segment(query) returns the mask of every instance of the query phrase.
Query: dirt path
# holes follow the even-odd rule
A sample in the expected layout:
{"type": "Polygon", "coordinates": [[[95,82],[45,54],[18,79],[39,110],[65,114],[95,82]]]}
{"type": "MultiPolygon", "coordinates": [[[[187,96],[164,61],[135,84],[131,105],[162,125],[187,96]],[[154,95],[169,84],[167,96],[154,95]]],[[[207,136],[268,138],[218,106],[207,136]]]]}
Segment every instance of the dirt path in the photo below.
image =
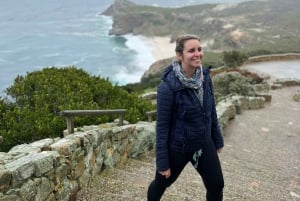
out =
{"type": "Polygon", "coordinates": [[[300,200],[300,107],[300,103],[292,100],[293,96],[299,87],[291,87],[278,90],[272,91],[272,99],[271,103],[267,104],[264,109],[259,110],[245,111],[242,115],[238,115],[234,121],[226,128],[225,137],[226,146],[224,152],[221,156],[224,172],[224,176],[227,181],[225,189],[225,200],[258,200],[280,200],[284,201],[291,200],[300,200]]]}
{"type": "MultiPolygon", "coordinates": [[[[224,200],[231,201],[293,201],[300,200],[300,103],[292,101],[292,97],[299,87],[291,87],[269,92],[273,95],[271,103],[266,104],[264,109],[257,110],[245,111],[236,117],[226,129],[224,134],[225,144],[224,150],[220,155],[225,182],[224,195],[224,200]]],[[[155,167],[155,161],[152,152],[140,160],[131,160],[124,166],[107,170],[100,176],[95,178],[90,188],[84,191],[83,190],[77,200],[106,201],[146,201],[146,196],[147,188],[154,175],[155,167]]],[[[192,201],[205,200],[205,191],[201,179],[197,174],[191,165],[188,165],[179,178],[166,192],[162,201],[192,201]]]]}
{"type": "Polygon", "coordinates": [[[278,79],[287,78],[300,79],[300,60],[285,60],[281,61],[277,61],[261,62],[249,64],[242,66],[241,69],[246,69],[250,71],[258,73],[260,76],[265,77],[269,77],[271,82],[274,80],[278,79]]]}

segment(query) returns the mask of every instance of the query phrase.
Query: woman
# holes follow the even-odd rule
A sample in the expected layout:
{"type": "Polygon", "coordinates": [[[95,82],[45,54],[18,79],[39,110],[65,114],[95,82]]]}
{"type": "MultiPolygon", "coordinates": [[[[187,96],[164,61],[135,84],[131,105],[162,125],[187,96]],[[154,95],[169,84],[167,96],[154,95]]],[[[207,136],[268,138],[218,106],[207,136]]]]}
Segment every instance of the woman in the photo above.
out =
{"type": "Polygon", "coordinates": [[[157,103],[156,145],[156,174],[148,189],[148,201],[159,201],[165,191],[178,177],[188,162],[191,162],[201,177],[207,190],[206,197],[206,201],[218,201],[222,200],[224,183],[222,171],[218,155],[221,151],[224,145],[222,135],[218,123],[213,92],[212,83],[208,68],[202,68],[201,61],[203,57],[203,53],[199,38],[194,35],[184,35],[176,38],[176,46],[175,50],[177,59],[164,71],[161,84],[158,86],[157,103]]]}

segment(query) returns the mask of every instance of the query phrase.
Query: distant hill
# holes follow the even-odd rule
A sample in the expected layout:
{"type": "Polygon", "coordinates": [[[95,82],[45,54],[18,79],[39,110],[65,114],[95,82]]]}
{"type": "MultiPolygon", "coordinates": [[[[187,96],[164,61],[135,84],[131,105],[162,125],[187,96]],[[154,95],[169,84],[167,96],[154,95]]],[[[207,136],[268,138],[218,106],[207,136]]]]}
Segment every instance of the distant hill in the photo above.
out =
{"type": "Polygon", "coordinates": [[[102,15],[113,16],[113,27],[109,34],[120,35],[131,33],[138,35],[150,36],[170,36],[171,42],[178,35],[184,33],[190,33],[199,35],[207,51],[220,51],[236,49],[256,50],[259,49],[270,50],[276,52],[300,52],[300,22],[299,24],[300,14],[299,10],[300,4],[300,0],[280,0],[258,1],[250,1],[237,4],[212,4],[196,5],[178,8],[162,8],[149,6],[139,5],[126,0],[116,0],[102,15]]]}

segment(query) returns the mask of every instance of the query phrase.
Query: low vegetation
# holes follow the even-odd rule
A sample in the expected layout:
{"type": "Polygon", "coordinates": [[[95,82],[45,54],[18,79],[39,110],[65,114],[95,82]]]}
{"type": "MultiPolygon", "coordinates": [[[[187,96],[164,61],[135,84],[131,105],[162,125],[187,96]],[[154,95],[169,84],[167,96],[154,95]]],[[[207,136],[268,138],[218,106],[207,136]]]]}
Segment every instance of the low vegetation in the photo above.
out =
{"type": "MultiPolygon", "coordinates": [[[[138,94],[133,92],[129,93],[118,86],[113,86],[110,81],[102,78],[90,75],[83,70],[72,67],[59,68],[51,67],[38,71],[31,72],[24,76],[18,76],[14,81],[13,85],[6,89],[6,97],[0,99],[0,135],[4,136],[4,141],[0,147],[0,151],[6,151],[16,144],[27,143],[50,137],[57,137],[61,136],[63,131],[66,127],[66,123],[64,118],[58,115],[61,110],[100,109],[127,109],[125,116],[126,120],[132,123],[142,120],[146,120],[146,112],[152,110],[154,106],[148,101],[139,98],[138,94]]],[[[75,127],[86,125],[96,125],[105,122],[111,122],[118,116],[108,115],[95,117],[79,117],[75,119],[75,127]]]]}

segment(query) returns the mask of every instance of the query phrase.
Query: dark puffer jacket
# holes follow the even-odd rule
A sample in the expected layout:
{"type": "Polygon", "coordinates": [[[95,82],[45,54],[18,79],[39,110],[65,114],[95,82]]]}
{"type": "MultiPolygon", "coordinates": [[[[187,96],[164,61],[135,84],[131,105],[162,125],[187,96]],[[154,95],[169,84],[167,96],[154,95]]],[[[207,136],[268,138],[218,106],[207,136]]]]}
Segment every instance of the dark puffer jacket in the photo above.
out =
{"type": "Polygon", "coordinates": [[[203,87],[204,91],[203,106],[201,104],[196,94],[196,91],[192,89],[184,87],[176,77],[171,65],[163,72],[162,81],[158,87],[157,104],[156,144],[156,163],[158,171],[166,171],[169,167],[169,150],[180,152],[193,152],[201,149],[207,138],[212,138],[217,150],[218,149],[224,146],[223,139],[218,123],[213,93],[212,82],[209,73],[209,68],[203,68],[204,80],[203,87]]]}

